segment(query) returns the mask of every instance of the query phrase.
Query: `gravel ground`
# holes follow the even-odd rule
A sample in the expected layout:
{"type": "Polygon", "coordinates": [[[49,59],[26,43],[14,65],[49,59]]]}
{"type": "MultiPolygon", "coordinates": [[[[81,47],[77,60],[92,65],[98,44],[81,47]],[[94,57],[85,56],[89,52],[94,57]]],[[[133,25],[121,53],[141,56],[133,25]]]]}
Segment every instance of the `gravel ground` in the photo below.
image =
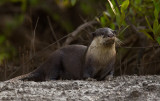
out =
{"type": "Polygon", "coordinates": [[[80,100],[87,101],[104,101],[102,100],[109,101],[160,101],[160,76],[123,76],[119,77],[116,77],[111,80],[107,81],[88,81],[70,80],[66,80],[64,81],[60,80],[56,81],[38,82],[27,81],[27,82],[20,81],[10,82],[0,82],[0,101],[6,101],[10,100],[19,101],[33,101],[63,101],[82,101],[80,100]]]}

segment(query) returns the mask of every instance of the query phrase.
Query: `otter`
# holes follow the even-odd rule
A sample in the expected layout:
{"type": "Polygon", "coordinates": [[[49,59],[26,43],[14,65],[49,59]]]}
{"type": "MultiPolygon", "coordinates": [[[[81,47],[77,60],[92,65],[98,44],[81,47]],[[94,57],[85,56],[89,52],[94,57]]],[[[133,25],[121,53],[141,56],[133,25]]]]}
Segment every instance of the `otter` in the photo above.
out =
{"type": "Polygon", "coordinates": [[[92,33],[91,32],[92,37],[92,41],[88,47],[83,45],[71,45],[65,46],[57,50],[52,53],[48,60],[39,67],[33,71],[27,74],[11,79],[12,80],[19,79],[17,80],[32,81],[41,81],[56,80],[60,79],[67,80],[83,80],[88,78],[92,78],[98,80],[105,80],[107,76],[113,75],[114,71],[114,67],[116,55],[115,44],[116,36],[117,32],[109,28],[105,27],[106,28],[102,28],[96,29],[96,31],[92,33]]]}

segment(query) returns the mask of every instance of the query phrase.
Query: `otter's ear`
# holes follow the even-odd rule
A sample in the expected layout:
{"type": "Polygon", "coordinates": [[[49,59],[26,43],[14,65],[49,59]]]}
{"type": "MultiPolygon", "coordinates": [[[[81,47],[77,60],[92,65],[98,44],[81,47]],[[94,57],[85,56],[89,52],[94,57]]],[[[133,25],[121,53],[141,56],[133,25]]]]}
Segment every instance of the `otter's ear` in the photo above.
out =
{"type": "Polygon", "coordinates": [[[116,35],[119,33],[115,30],[112,30],[112,33],[116,35]]]}
{"type": "Polygon", "coordinates": [[[91,33],[92,38],[94,38],[96,35],[96,33],[94,32],[91,33]]]}

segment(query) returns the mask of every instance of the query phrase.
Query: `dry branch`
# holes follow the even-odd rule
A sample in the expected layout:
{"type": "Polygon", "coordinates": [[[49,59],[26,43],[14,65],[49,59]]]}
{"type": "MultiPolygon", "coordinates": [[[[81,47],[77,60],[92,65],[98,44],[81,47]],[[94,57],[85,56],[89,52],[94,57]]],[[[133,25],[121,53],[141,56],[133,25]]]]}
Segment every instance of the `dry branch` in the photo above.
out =
{"type": "Polygon", "coordinates": [[[31,41],[31,53],[32,55],[32,51],[34,56],[35,52],[35,38],[37,26],[39,21],[39,17],[38,16],[36,23],[33,33],[33,39],[31,41]]]}
{"type": "Polygon", "coordinates": [[[69,34],[68,33],[68,38],[66,40],[63,45],[66,46],[64,45],[68,45],[73,41],[79,36],[79,32],[80,32],[86,28],[91,26],[95,24],[99,24],[98,23],[97,21],[89,21],[91,22],[87,22],[79,26],[76,30],[69,34]]]}
{"type": "Polygon", "coordinates": [[[49,16],[47,16],[48,21],[52,34],[52,35],[56,41],[58,48],[60,48],[60,44],[56,35],[53,29],[53,27],[50,20],[49,16]]]}

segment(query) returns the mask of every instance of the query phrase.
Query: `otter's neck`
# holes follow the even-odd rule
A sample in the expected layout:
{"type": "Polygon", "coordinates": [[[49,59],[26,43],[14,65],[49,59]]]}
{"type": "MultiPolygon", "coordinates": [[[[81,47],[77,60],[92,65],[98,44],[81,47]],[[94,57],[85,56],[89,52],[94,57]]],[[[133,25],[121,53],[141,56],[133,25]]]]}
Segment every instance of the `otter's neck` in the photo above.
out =
{"type": "Polygon", "coordinates": [[[101,44],[96,40],[93,40],[89,47],[88,48],[86,55],[86,60],[90,60],[88,59],[91,58],[91,60],[95,61],[95,65],[98,65],[103,67],[103,66],[107,65],[110,60],[114,59],[116,55],[115,44],[115,43],[109,46],[105,46],[101,44]]]}

